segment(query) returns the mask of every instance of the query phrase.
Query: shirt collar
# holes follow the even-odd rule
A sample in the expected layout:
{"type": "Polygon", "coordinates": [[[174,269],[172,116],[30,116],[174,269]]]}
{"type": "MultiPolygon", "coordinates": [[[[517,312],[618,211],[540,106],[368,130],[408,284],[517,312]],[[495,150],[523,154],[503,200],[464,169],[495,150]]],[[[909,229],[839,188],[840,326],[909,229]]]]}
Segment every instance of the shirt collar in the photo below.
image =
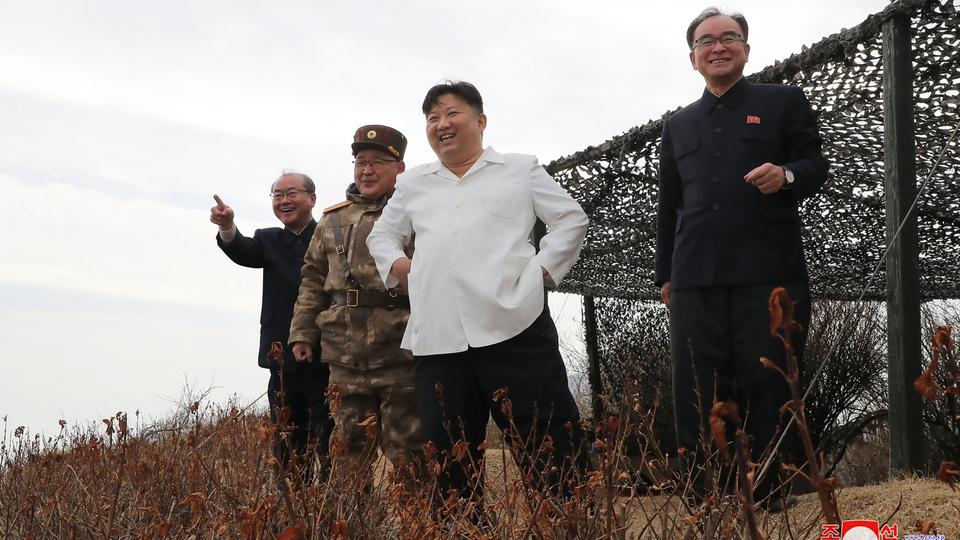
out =
{"type": "MultiPolygon", "coordinates": [[[[464,177],[481,168],[489,164],[500,164],[504,163],[504,156],[492,148],[492,146],[487,146],[477,160],[464,175],[464,177]]],[[[425,172],[435,174],[457,180],[460,179],[443,165],[441,161],[438,160],[427,165],[425,172]]]]}
{"type": "Polygon", "coordinates": [[[311,234],[308,236],[312,236],[312,227],[314,227],[316,223],[315,219],[311,219],[311,221],[307,224],[299,231],[297,231],[288,227],[285,227],[285,230],[289,232],[298,237],[302,235],[307,231],[311,231],[311,234]]]}
{"type": "Polygon", "coordinates": [[[501,164],[504,163],[504,156],[493,149],[492,146],[488,146],[478,160],[478,162],[482,160],[483,161],[491,163],[497,163],[501,164]]]}
{"type": "Polygon", "coordinates": [[[750,84],[745,77],[741,76],[741,78],[725,91],[722,95],[718,96],[712,92],[708,87],[704,89],[700,102],[705,112],[711,112],[716,109],[718,105],[722,104],[724,108],[729,108],[736,107],[743,99],[750,84]]]}

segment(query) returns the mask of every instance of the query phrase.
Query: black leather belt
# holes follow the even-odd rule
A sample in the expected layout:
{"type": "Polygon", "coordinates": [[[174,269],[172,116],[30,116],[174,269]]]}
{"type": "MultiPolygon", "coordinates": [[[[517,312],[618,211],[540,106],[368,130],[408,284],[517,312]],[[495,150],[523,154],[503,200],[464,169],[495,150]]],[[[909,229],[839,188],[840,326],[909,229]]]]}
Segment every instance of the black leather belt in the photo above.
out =
{"type": "Polygon", "coordinates": [[[337,305],[351,307],[378,307],[390,309],[399,309],[397,308],[409,309],[409,300],[408,296],[393,292],[373,291],[351,289],[344,291],[335,291],[331,293],[331,305],[337,305]]]}

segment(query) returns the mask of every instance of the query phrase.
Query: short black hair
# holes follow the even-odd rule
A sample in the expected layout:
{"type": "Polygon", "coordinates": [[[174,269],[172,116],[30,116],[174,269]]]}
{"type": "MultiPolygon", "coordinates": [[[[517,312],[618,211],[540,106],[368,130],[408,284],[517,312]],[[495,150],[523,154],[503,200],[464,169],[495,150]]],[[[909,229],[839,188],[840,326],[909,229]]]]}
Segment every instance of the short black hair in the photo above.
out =
{"type": "Polygon", "coordinates": [[[476,113],[483,114],[483,100],[478,90],[473,84],[463,81],[444,80],[440,83],[430,88],[427,93],[422,105],[422,111],[424,115],[428,115],[438,101],[441,96],[451,94],[457,96],[465,101],[476,113]]]}
{"type": "Polygon", "coordinates": [[[690,24],[687,29],[686,38],[688,46],[691,50],[693,49],[694,33],[697,27],[706,20],[715,16],[724,16],[732,18],[741,27],[743,40],[747,43],[749,31],[748,24],[744,16],[738,12],[728,13],[723,11],[716,7],[708,7],[699,14],[690,24]]]}

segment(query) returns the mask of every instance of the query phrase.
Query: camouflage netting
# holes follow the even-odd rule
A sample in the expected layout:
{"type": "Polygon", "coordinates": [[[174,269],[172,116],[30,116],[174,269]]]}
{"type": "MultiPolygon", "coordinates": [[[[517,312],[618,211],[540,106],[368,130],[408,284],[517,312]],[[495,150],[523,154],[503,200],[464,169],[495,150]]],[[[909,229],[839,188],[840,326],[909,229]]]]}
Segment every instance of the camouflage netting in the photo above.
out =
{"type": "MultiPolygon", "coordinates": [[[[885,249],[881,26],[895,13],[907,11],[912,16],[918,184],[928,174],[960,117],[960,0],[901,1],[866,19],[862,24],[829,37],[806,50],[748,77],[753,82],[802,86],[817,113],[826,156],[831,164],[829,180],[821,193],[803,205],[804,237],[813,294],[818,298],[855,299],[885,249]]],[[[564,281],[561,291],[586,295],[631,299],[659,299],[659,291],[652,286],[659,147],[663,121],[672,111],[607,142],[553,162],[546,167],[589,213],[591,224],[580,260],[564,281]]],[[[921,290],[924,298],[960,298],[960,141],[954,141],[919,204],[921,290]]],[[[883,299],[885,286],[882,273],[866,297],[883,299]]]]}
{"type": "MultiPolygon", "coordinates": [[[[803,88],[817,114],[826,156],[831,164],[829,180],[820,194],[804,202],[801,212],[805,226],[804,239],[813,296],[820,299],[849,300],[858,296],[874,266],[881,260],[886,244],[883,149],[882,24],[897,14],[910,14],[913,40],[916,151],[918,185],[930,173],[960,117],[960,0],[899,0],[855,27],[830,36],[809,48],[748,77],[752,82],[786,84],[803,88]]],[[[659,305],[659,291],[653,285],[659,144],[663,122],[673,111],[602,144],[554,161],[546,167],[583,206],[592,220],[580,260],[564,281],[561,291],[596,297],[599,344],[605,390],[616,396],[625,376],[638,370],[627,366],[637,354],[664,356],[665,312],[659,305]]],[[[919,201],[920,273],[922,299],[960,298],[960,141],[953,141],[919,201]]],[[[865,298],[882,300],[885,296],[884,267],[865,298]]],[[[651,383],[662,390],[670,382],[651,377],[651,383]]]]}

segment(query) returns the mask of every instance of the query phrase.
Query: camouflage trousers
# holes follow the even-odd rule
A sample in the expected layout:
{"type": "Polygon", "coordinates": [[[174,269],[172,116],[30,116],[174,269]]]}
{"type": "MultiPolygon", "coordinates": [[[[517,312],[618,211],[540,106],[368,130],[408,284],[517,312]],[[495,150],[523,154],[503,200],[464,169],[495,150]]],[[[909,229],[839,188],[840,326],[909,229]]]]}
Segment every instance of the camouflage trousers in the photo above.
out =
{"type": "Polygon", "coordinates": [[[395,467],[419,464],[423,442],[417,405],[412,364],[365,370],[356,370],[331,364],[330,371],[331,408],[334,415],[336,426],[331,447],[340,447],[330,453],[343,455],[349,459],[353,466],[364,467],[366,472],[374,459],[378,446],[395,467]]]}

